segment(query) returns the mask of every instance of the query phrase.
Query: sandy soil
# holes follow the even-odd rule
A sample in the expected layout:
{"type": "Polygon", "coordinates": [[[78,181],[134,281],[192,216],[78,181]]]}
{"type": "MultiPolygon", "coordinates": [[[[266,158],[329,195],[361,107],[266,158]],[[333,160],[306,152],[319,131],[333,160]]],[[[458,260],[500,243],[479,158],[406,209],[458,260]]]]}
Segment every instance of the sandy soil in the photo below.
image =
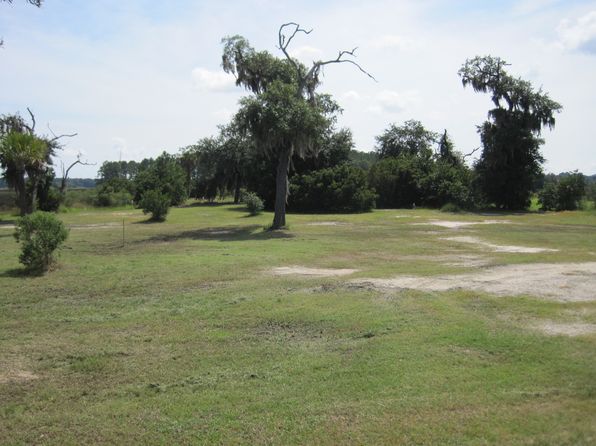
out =
{"type": "Polygon", "coordinates": [[[39,378],[38,376],[31,372],[23,370],[3,370],[0,374],[0,384],[13,383],[20,383],[29,381],[34,380],[39,378]]]}
{"type": "Polygon", "coordinates": [[[443,240],[453,241],[470,244],[473,244],[487,248],[495,252],[518,253],[530,253],[553,252],[559,251],[556,249],[533,247],[527,247],[511,245],[497,245],[482,240],[476,237],[468,236],[456,236],[452,237],[441,238],[443,240]]]}
{"type": "Polygon", "coordinates": [[[451,229],[459,229],[459,228],[477,225],[507,224],[511,224],[511,222],[507,220],[486,220],[478,222],[464,221],[435,220],[431,220],[423,223],[413,223],[412,225],[420,226],[425,225],[431,225],[438,226],[451,229]]]}
{"type": "Polygon", "coordinates": [[[281,267],[273,268],[270,272],[275,275],[298,275],[316,277],[322,277],[343,276],[352,274],[358,271],[357,269],[331,269],[315,268],[311,268],[300,266],[290,266],[286,267],[281,267]]]}
{"type": "Polygon", "coordinates": [[[586,263],[532,264],[499,266],[485,269],[474,273],[424,277],[403,276],[390,279],[359,279],[349,282],[354,286],[382,289],[413,289],[427,291],[444,291],[456,289],[467,289],[505,296],[522,295],[533,295],[558,301],[569,302],[591,301],[596,300],[596,261],[586,263]]]}
{"type": "Polygon", "coordinates": [[[580,323],[560,323],[552,321],[546,321],[532,326],[533,328],[546,334],[555,336],[559,335],[570,336],[579,336],[588,335],[596,333],[596,324],[580,323]]]}

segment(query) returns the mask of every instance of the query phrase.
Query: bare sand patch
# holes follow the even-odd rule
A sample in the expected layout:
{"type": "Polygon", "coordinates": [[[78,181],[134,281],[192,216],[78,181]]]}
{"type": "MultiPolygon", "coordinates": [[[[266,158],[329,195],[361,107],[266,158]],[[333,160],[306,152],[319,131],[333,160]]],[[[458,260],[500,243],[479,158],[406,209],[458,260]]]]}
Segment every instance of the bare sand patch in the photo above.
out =
{"type": "Polygon", "coordinates": [[[395,260],[400,261],[424,261],[437,262],[447,266],[470,267],[481,267],[489,265],[491,261],[490,257],[472,254],[446,254],[442,255],[410,255],[399,257],[395,260]]]}
{"type": "Polygon", "coordinates": [[[104,223],[100,224],[96,224],[76,225],[70,225],[69,227],[72,229],[98,229],[107,228],[122,227],[122,223],[104,223]]]}
{"type": "Polygon", "coordinates": [[[511,222],[507,220],[484,220],[479,222],[467,221],[461,221],[439,220],[431,220],[424,223],[415,223],[412,225],[431,225],[438,226],[451,229],[457,229],[470,226],[477,225],[507,224],[511,224],[511,222]]]}
{"type": "Polygon", "coordinates": [[[474,273],[425,277],[404,276],[388,279],[359,279],[349,282],[355,286],[364,287],[368,286],[379,289],[412,289],[426,291],[445,291],[457,289],[465,289],[485,292],[497,295],[507,296],[520,295],[531,295],[564,302],[596,301],[596,261],[586,263],[532,264],[498,266],[482,270],[474,273]]]}
{"type": "Polygon", "coordinates": [[[533,247],[527,247],[511,245],[497,245],[482,240],[476,237],[468,236],[456,236],[443,238],[442,240],[454,241],[464,243],[473,244],[485,247],[495,252],[518,253],[530,253],[553,252],[559,251],[556,249],[533,247]]]}
{"type": "Polygon", "coordinates": [[[357,269],[335,269],[315,268],[311,268],[300,266],[289,266],[285,267],[279,267],[271,269],[270,272],[275,275],[298,275],[316,277],[322,277],[343,276],[352,274],[358,271],[357,269]]]}
{"type": "Polygon", "coordinates": [[[545,321],[534,325],[531,327],[548,335],[554,336],[561,335],[574,337],[577,336],[588,335],[596,333],[596,324],[580,323],[560,323],[552,321],[545,321]]]}
{"type": "Polygon", "coordinates": [[[0,373],[0,384],[13,383],[21,383],[30,381],[40,378],[33,373],[29,371],[23,370],[7,370],[0,373]]]}

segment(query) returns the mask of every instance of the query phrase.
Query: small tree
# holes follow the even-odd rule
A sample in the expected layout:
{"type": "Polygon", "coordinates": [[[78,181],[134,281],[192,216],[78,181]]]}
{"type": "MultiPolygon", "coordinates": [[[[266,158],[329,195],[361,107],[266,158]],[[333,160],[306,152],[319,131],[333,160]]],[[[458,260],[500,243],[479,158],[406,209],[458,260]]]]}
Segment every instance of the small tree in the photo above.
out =
{"type": "Polygon", "coordinates": [[[53,213],[37,211],[29,215],[20,218],[16,227],[15,237],[18,242],[22,243],[22,252],[18,260],[31,272],[40,273],[47,271],[54,261],[54,253],[67,238],[68,232],[63,223],[53,213]]]}
{"type": "Polygon", "coordinates": [[[576,171],[572,173],[561,174],[559,178],[547,182],[539,193],[539,198],[542,210],[575,210],[579,208],[579,202],[585,194],[585,180],[584,175],[576,171]]]}
{"type": "Polygon", "coordinates": [[[260,214],[264,208],[264,204],[260,197],[256,194],[252,192],[248,192],[243,195],[242,200],[246,205],[250,215],[254,216],[260,214]]]}
{"type": "Polygon", "coordinates": [[[150,221],[165,221],[170,205],[170,200],[168,196],[158,190],[149,190],[144,192],[138,206],[142,209],[144,214],[151,213],[150,221]]]}

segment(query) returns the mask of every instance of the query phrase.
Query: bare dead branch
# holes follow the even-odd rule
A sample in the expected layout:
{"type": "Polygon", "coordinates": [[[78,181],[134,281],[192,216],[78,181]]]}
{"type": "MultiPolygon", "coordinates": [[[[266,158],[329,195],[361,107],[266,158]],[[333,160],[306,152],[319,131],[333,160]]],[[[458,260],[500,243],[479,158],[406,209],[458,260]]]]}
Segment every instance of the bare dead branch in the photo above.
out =
{"type": "Polygon", "coordinates": [[[471,152],[467,154],[463,155],[463,156],[464,161],[466,157],[470,157],[471,156],[476,152],[481,149],[479,148],[481,147],[478,147],[476,148],[471,152]]]}
{"type": "Polygon", "coordinates": [[[65,171],[64,165],[61,161],[62,175],[62,179],[60,189],[60,193],[62,194],[65,192],[67,184],[68,175],[70,171],[75,165],[80,164],[86,166],[93,166],[97,163],[90,163],[87,161],[82,161],[81,158],[82,154],[79,152],[77,156],[77,160],[70,165],[65,171]]]}
{"type": "Polygon", "coordinates": [[[31,118],[32,124],[33,125],[29,126],[23,122],[23,124],[31,134],[34,134],[36,123],[35,117],[33,113],[30,109],[31,108],[27,107],[27,110],[31,118]]]}
{"type": "Polygon", "coordinates": [[[298,64],[290,55],[287,50],[288,47],[295,36],[299,33],[310,34],[313,30],[307,30],[300,28],[299,24],[292,22],[287,22],[289,23],[282,24],[279,29],[278,34],[279,49],[283,52],[287,59],[293,66],[298,72],[299,70],[298,64]],[[292,26],[294,27],[292,34],[287,38],[284,32],[285,28],[292,26]]]}
{"type": "Polygon", "coordinates": [[[54,137],[49,142],[51,143],[56,141],[60,139],[66,137],[70,137],[68,138],[74,137],[78,135],[78,133],[66,134],[56,135],[48,123],[48,125],[47,126],[50,131],[54,137]]]}

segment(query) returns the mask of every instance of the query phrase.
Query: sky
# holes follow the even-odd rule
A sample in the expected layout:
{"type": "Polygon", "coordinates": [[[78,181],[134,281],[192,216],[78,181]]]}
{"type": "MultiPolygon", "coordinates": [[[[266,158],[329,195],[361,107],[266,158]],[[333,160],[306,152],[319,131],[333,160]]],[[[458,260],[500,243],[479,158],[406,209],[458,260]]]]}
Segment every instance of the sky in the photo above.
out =
{"type": "Polygon", "coordinates": [[[217,133],[217,126],[226,123],[237,109],[239,97],[248,94],[221,70],[222,37],[239,34],[247,38],[254,48],[282,56],[276,45],[279,25],[293,20],[313,32],[295,37],[290,51],[308,66],[315,60],[336,58],[338,51],[357,47],[357,62],[376,77],[376,83],[349,64],[327,66],[319,92],[331,93],[343,109],[338,126],[351,128],[358,151],[375,150],[375,137],[391,124],[416,119],[429,129],[439,132],[447,129],[459,151],[469,153],[480,145],[477,128],[485,119],[492,104],[488,95],[464,89],[457,73],[466,59],[489,54],[507,60],[509,73],[527,80],[564,106],[553,131],[543,131],[545,172],[579,171],[596,175],[596,0],[418,0],[414,1],[354,0],[232,0],[214,1],[96,0],[89,2],[70,0],[45,0],[39,10],[22,0],[14,0],[12,4],[0,1],[0,36],[5,42],[0,51],[0,114],[27,113],[27,106],[35,113],[38,133],[77,133],[77,137],[66,139],[58,160],[68,165],[79,155],[96,166],[76,166],[71,177],[93,177],[104,160],[140,160],[167,151],[171,153],[217,133]]]}

